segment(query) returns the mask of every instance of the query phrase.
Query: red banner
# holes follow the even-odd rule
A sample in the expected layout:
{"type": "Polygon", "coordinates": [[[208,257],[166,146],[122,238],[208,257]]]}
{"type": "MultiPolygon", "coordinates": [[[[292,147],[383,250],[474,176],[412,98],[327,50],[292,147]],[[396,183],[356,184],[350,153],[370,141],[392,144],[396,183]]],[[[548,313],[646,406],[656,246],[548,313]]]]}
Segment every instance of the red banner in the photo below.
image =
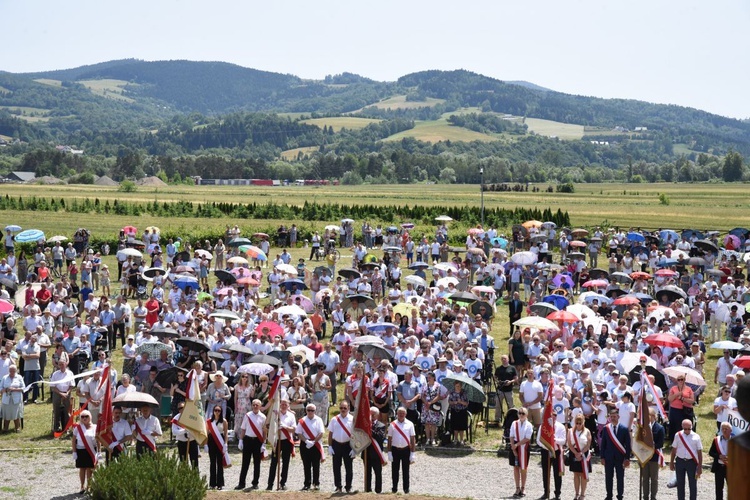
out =
{"type": "Polygon", "coordinates": [[[544,408],[542,425],[540,431],[540,442],[544,447],[548,449],[550,453],[554,453],[556,448],[555,439],[555,418],[553,414],[553,404],[552,406],[554,384],[549,383],[549,386],[544,408]]]}

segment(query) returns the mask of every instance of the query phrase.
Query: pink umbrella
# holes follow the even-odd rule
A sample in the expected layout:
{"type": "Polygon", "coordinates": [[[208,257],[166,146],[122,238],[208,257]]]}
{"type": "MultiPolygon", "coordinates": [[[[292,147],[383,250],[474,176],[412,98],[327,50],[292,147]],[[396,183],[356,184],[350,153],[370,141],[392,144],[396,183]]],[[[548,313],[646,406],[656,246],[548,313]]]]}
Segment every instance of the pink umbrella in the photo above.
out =
{"type": "Polygon", "coordinates": [[[133,226],[126,226],[122,228],[123,233],[127,234],[131,234],[133,235],[137,234],[137,228],[133,226]]]}
{"type": "Polygon", "coordinates": [[[678,275],[679,274],[675,271],[670,269],[661,269],[653,273],[657,276],[664,277],[673,277],[678,275]]]}
{"type": "Polygon", "coordinates": [[[587,281],[581,285],[585,288],[588,288],[607,287],[610,283],[606,280],[599,279],[597,280],[591,280],[587,281]]]}
{"type": "Polygon", "coordinates": [[[14,309],[14,308],[13,304],[5,300],[1,299],[0,300],[0,314],[6,314],[11,313],[14,309]]]}
{"type": "Polygon", "coordinates": [[[729,235],[726,235],[723,241],[725,247],[729,248],[731,242],[731,247],[732,249],[736,249],[740,247],[741,243],[740,239],[736,236],[732,234],[727,234],[729,235]]]}
{"type": "Polygon", "coordinates": [[[259,281],[249,276],[244,276],[240,278],[238,278],[236,282],[239,284],[244,284],[252,287],[259,286],[259,281]]]}
{"type": "Polygon", "coordinates": [[[295,304],[303,308],[305,312],[309,313],[313,312],[314,308],[314,304],[312,303],[311,299],[306,296],[302,295],[296,295],[292,297],[294,306],[295,304]]]}
{"type": "Polygon", "coordinates": [[[248,268],[240,267],[235,267],[230,270],[230,272],[236,276],[240,277],[243,276],[250,276],[250,271],[248,268]]]}
{"type": "Polygon", "coordinates": [[[278,324],[274,322],[270,321],[266,321],[261,323],[256,326],[255,331],[262,335],[266,335],[272,338],[277,335],[283,335],[283,328],[278,324]]]}
{"type": "Polygon", "coordinates": [[[228,294],[230,290],[234,290],[233,288],[229,287],[225,287],[217,291],[217,295],[226,295],[228,294]]]}
{"type": "Polygon", "coordinates": [[[475,227],[476,228],[470,228],[467,232],[469,235],[474,236],[475,236],[483,232],[483,230],[475,227]]]}
{"type": "Polygon", "coordinates": [[[576,247],[583,248],[587,246],[585,242],[577,240],[573,240],[575,241],[571,241],[569,245],[572,247],[576,247]]]}

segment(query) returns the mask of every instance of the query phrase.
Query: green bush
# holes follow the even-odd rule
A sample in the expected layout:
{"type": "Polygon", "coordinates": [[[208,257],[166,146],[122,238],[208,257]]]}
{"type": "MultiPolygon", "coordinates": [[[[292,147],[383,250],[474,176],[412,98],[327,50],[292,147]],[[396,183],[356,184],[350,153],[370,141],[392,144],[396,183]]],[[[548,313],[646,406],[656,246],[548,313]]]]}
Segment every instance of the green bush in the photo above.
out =
{"type": "Polygon", "coordinates": [[[127,180],[121,182],[119,188],[118,186],[118,191],[123,192],[128,192],[126,193],[134,192],[138,189],[135,183],[131,181],[127,180]]]}
{"type": "Polygon", "coordinates": [[[157,499],[202,500],[205,496],[207,489],[206,479],[187,463],[180,462],[174,453],[160,452],[152,456],[148,454],[138,458],[132,453],[121,456],[118,460],[111,462],[109,466],[98,467],[93,474],[89,495],[92,500],[124,500],[157,499]]]}

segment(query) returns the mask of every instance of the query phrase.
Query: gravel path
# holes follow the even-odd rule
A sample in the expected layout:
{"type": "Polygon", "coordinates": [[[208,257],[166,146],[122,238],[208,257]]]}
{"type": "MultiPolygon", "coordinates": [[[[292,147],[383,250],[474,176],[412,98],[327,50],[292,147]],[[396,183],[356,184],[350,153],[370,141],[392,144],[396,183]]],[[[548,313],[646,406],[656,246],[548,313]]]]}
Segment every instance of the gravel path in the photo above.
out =
{"type": "MultiPolygon", "coordinates": [[[[416,462],[411,469],[411,493],[424,495],[495,500],[511,497],[514,492],[512,469],[505,458],[501,459],[490,453],[475,453],[464,455],[458,453],[430,452],[430,456],[419,451],[416,462]]],[[[0,480],[0,498],[57,499],[77,499],[78,479],[69,453],[44,451],[37,453],[0,453],[3,473],[0,480]]],[[[543,494],[541,471],[538,457],[532,457],[527,484],[527,499],[537,499],[543,494]]],[[[604,474],[602,465],[595,464],[586,497],[592,500],[605,499],[604,474]]],[[[638,500],[639,472],[634,463],[626,472],[625,499],[638,500]]],[[[231,453],[234,466],[225,471],[226,488],[231,489],[237,485],[240,470],[241,456],[235,448],[231,453]]],[[[291,461],[288,485],[289,491],[295,491],[302,487],[301,460],[297,457],[291,461]]],[[[714,476],[706,470],[698,483],[698,498],[714,498],[714,476]]],[[[330,458],[321,467],[321,484],[323,492],[334,492],[330,458]]],[[[659,499],[676,498],[676,489],[666,489],[669,473],[665,468],[660,475],[659,499]]],[[[572,499],[574,495],[572,473],[566,473],[563,482],[563,498],[572,499]]],[[[356,459],[354,471],[354,488],[361,490],[363,486],[362,462],[356,459]]],[[[383,473],[384,491],[389,492],[391,485],[390,465],[383,473]]],[[[264,463],[262,467],[260,486],[265,488],[269,465],[264,463]]],[[[208,474],[208,458],[204,453],[200,461],[201,473],[208,474]]],[[[284,494],[284,498],[309,497],[301,494],[284,494]]],[[[211,498],[219,498],[230,495],[218,492],[211,498]]]]}

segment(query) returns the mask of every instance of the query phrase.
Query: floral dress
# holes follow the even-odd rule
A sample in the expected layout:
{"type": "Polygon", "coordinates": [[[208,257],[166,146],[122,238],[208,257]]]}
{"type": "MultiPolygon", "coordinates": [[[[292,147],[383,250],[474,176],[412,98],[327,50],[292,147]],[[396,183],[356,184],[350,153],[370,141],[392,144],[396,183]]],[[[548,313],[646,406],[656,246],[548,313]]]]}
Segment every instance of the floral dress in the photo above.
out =
{"type": "Polygon", "coordinates": [[[440,425],[442,417],[442,412],[434,410],[430,407],[432,406],[426,403],[436,398],[440,392],[440,385],[436,383],[432,387],[426,386],[423,392],[423,400],[425,402],[421,416],[421,422],[426,425],[440,425]]]}
{"type": "Polygon", "coordinates": [[[250,411],[251,407],[252,393],[252,387],[248,385],[245,387],[237,385],[234,388],[236,395],[236,401],[234,429],[238,430],[246,413],[250,411]]]}

